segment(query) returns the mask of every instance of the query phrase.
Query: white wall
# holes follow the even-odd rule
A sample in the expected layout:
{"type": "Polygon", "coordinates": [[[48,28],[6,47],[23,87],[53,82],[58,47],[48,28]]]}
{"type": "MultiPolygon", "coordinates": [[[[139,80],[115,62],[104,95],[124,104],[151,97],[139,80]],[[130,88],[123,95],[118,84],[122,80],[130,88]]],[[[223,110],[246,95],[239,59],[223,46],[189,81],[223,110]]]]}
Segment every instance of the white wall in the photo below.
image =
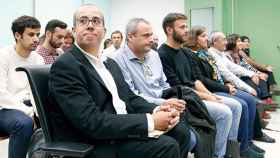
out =
{"type": "Polygon", "coordinates": [[[5,0],[5,6],[0,9],[1,20],[0,31],[0,47],[10,44],[14,44],[14,40],[10,29],[12,21],[17,17],[24,15],[30,15],[32,16],[34,12],[37,19],[41,22],[42,28],[41,33],[44,33],[44,28],[47,22],[52,19],[56,18],[66,22],[72,28],[72,18],[74,10],[83,2],[86,3],[91,3],[95,4],[100,7],[103,11],[105,16],[105,20],[107,29],[107,37],[110,37],[111,32],[117,30],[124,32],[125,26],[129,19],[136,17],[140,17],[144,18],[149,21],[152,25],[154,29],[154,33],[159,36],[160,43],[165,41],[165,36],[161,26],[164,16],[170,12],[179,12],[184,13],[184,0],[47,0],[49,1],[41,0],[35,0],[35,7],[33,8],[33,0],[5,0]]]}
{"type": "Polygon", "coordinates": [[[13,44],[14,40],[11,29],[11,25],[13,20],[20,16],[25,15],[35,16],[40,22],[42,27],[41,30],[41,34],[43,34],[45,26],[49,20],[54,19],[58,19],[63,21],[67,23],[69,27],[72,27],[73,14],[76,9],[83,3],[91,3],[95,4],[102,9],[103,13],[104,11],[105,18],[109,20],[107,25],[111,24],[110,23],[110,12],[109,14],[110,7],[109,0],[46,0],[0,0],[0,4],[4,6],[0,10],[1,23],[0,28],[0,48],[7,45],[13,44]]]}
{"type": "Polygon", "coordinates": [[[11,29],[11,25],[13,20],[18,17],[22,15],[32,15],[32,10],[33,12],[32,5],[32,0],[14,0],[2,2],[4,1],[2,0],[0,1],[2,6],[0,10],[1,23],[0,26],[0,47],[2,47],[8,44],[10,44],[14,43],[14,38],[11,29]]]}
{"type": "Polygon", "coordinates": [[[108,38],[113,30],[121,30],[124,34],[125,26],[129,20],[130,19],[135,17],[139,17],[143,18],[147,20],[151,23],[154,30],[154,33],[158,35],[159,37],[159,42],[161,43],[165,41],[165,35],[162,28],[162,21],[165,15],[166,16],[168,13],[173,12],[178,12],[185,13],[184,10],[184,0],[111,0],[111,26],[110,28],[111,32],[106,33],[108,38]]]}
{"type": "Polygon", "coordinates": [[[40,22],[42,27],[41,28],[41,32],[43,35],[45,27],[48,21],[52,20],[53,19],[58,19],[66,23],[71,29],[73,22],[73,14],[76,9],[82,4],[81,0],[46,0],[48,1],[41,0],[37,0],[35,4],[35,16],[40,22]]]}

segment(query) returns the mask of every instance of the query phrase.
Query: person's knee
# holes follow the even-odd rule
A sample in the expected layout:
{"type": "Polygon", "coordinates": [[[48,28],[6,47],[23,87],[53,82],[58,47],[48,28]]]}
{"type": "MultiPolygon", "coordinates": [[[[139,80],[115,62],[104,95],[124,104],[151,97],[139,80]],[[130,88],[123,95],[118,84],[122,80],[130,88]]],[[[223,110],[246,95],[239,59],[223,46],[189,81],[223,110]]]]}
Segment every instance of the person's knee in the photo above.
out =
{"type": "Polygon", "coordinates": [[[226,107],[223,108],[222,116],[224,120],[231,123],[232,119],[233,115],[232,117],[232,112],[229,107],[224,106],[226,107]]]}
{"type": "Polygon", "coordinates": [[[24,131],[24,133],[28,134],[32,133],[33,127],[33,122],[32,118],[31,118],[27,116],[23,116],[23,117],[18,118],[14,124],[13,127],[13,132],[15,133],[20,131],[24,131]]]}

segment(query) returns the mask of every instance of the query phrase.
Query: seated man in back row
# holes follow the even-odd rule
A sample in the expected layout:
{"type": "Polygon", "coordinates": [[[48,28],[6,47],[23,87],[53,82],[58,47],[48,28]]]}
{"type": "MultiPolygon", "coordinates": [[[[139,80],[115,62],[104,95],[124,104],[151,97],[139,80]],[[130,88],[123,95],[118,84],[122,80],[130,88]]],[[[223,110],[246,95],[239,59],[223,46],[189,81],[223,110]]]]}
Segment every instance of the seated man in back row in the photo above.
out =
{"type": "MultiPolygon", "coordinates": [[[[116,63],[111,59],[101,57],[100,46],[105,33],[104,20],[103,13],[94,5],[88,4],[82,6],[75,12],[73,22],[76,43],[68,52],[63,54],[52,66],[50,71],[49,88],[50,92],[49,96],[49,100],[52,106],[52,114],[54,130],[54,137],[56,140],[88,143],[94,145],[94,150],[88,157],[115,157],[128,158],[132,157],[137,158],[152,158],[156,157],[165,158],[186,158],[188,153],[190,133],[186,124],[179,122],[179,114],[176,110],[171,111],[168,107],[164,105],[154,110],[158,106],[147,102],[142,98],[137,96],[130,90],[123,77],[120,69],[116,63]]],[[[183,108],[185,103],[181,102],[183,108]]]]}
{"type": "Polygon", "coordinates": [[[0,50],[0,132],[4,133],[9,135],[9,147],[8,158],[26,158],[27,149],[33,132],[33,124],[32,117],[34,113],[30,101],[32,98],[27,77],[24,72],[16,72],[16,68],[21,66],[43,64],[43,58],[38,54],[31,51],[35,50],[35,49],[39,42],[39,37],[41,27],[40,23],[36,18],[28,16],[22,16],[14,20],[12,24],[12,29],[16,44],[12,46],[4,48],[0,50]]]}

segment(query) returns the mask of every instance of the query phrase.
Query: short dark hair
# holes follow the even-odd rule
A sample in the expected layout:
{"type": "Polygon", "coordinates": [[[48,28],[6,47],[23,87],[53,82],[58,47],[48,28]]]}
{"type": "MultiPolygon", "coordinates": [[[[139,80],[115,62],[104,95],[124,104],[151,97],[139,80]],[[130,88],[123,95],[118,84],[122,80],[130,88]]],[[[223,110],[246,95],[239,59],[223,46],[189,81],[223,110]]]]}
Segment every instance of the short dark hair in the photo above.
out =
{"type": "Polygon", "coordinates": [[[12,22],[11,30],[12,30],[14,37],[16,32],[20,34],[21,36],[25,30],[25,28],[33,28],[31,29],[41,28],[40,22],[34,17],[23,15],[25,16],[21,16],[16,19],[12,22]]]}
{"type": "Polygon", "coordinates": [[[47,23],[45,30],[45,35],[47,31],[54,32],[55,28],[58,27],[62,29],[66,29],[67,28],[67,24],[65,22],[55,19],[51,20],[47,23]]]}
{"type": "Polygon", "coordinates": [[[115,34],[120,34],[122,39],[123,39],[123,36],[121,31],[117,30],[111,33],[111,38],[112,40],[112,35],[115,34]]]}
{"type": "Polygon", "coordinates": [[[173,27],[174,22],[177,20],[187,20],[187,16],[181,13],[171,13],[167,14],[163,20],[162,26],[165,33],[166,35],[167,33],[167,32],[166,28],[169,27],[173,27]]]}
{"type": "Polygon", "coordinates": [[[227,41],[226,50],[232,50],[230,51],[234,50],[235,46],[236,47],[237,40],[241,37],[240,36],[239,34],[233,34],[229,35],[226,37],[227,41]]]}
{"type": "Polygon", "coordinates": [[[243,43],[246,39],[250,42],[250,40],[248,36],[241,36],[240,38],[243,43]]]}

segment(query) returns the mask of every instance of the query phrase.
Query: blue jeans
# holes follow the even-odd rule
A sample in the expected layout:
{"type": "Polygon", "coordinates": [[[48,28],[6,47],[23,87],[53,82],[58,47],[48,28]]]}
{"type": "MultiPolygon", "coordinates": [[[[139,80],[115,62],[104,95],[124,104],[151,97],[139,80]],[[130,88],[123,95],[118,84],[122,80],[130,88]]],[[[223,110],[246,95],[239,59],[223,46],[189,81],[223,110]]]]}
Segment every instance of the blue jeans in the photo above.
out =
{"type": "Polygon", "coordinates": [[[26,155],[31,136],[32,136],[33,130],[33,123],[32,118],[20,111],[12,109],[4,109],[0,110],[0,131],[9,134],[9,153],[8,151],[9,158],[26,158],[26,155]]]}
{"type": "Polygon", "coordinates": [[[228,107],[223,104],[215,102],[202,100],[205,104],[210,116],[212,117],[216,124],[216,130],[215,149],[215,158],[223,158],[225,154],[228,137],[231,128],[232,122],[232,113],[229,107],[228,107]]]}
{"type": "Polygon", "coordinates": [[[219,92],[214,94],[218,94],[222,99],[223,104],[224,104],[229,107],[232,113],[232,123],[228,138],[228,140],[237,141],[239,125],[242,111],[242,106],[240,102],[227,93],[226,93],[219,92]]]}
{"type": "MultiPolygon", "coordinates": [[[[246,92],[239,90],[237,90],[236,94],[233,96],[229,96],[237,100],[241,103],[242,107],[242,111],[239,128],[238,135],[238,139],[240,142],[240,151],[244,151],[248,148],[249,144],[250,141],[252,140],[254,131],[254,123],[256,112],[256,102],[253,96],[250,94],[246,92]]],[[[228,96],[228,95],[229,94],[225,95],[228,96]]],[[[219,94],[222,95],[224,94],[219,94]]]]}
{"type": "Polygon", "coordinates": [[[195,134],[192,130],[191,128],[190,130],[190,146],[189,151],[192,151],[196,145],[197,141],[196,135],[195,134]]]}

